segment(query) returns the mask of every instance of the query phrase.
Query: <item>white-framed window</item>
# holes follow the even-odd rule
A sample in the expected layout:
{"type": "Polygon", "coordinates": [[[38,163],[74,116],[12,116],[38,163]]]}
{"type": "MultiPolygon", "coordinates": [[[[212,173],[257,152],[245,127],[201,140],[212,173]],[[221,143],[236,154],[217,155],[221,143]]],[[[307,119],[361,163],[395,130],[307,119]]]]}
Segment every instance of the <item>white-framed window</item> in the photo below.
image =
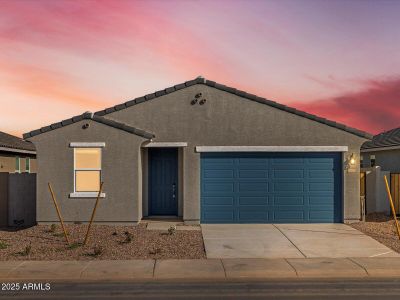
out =
{"type": "MultiPolygon", "coordinates": [[[[102,151],[105,146],[105,142],[72,142],[68,145],[73,149],[73,191],[69,195],[70,198],[93,198],[97,197],[102,179],[102,151]]],[[[105,197],[105,194],[102,190],[100,197],[105,197]]]]}
{"type": "Polygon", "coordinates": [[[21,173],[21,161],[20,157],[16,157],[15,160],[16,158],[15,163],[15,173],[21,173]]]}
{"type": "Polygon", "coordinates": [[[25,172],[30,173],[31,168],[31,164],[29,163],[31,163],[30,158],[25,158],[25,172]]]}
{"type": "Polygon", "coordinates": [[[100,188],[101,176],[101,148],[89,147],[91,148],[74,148],[74,192],[80,193],[81,192],[98,192],[100,188]]]}

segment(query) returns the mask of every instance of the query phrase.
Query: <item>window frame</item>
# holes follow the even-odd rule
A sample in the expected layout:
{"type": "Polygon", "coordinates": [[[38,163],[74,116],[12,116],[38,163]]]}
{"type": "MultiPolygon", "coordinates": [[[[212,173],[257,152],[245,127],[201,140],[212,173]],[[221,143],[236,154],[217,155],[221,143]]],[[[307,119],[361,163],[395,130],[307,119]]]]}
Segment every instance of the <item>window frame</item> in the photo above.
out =
{"type": "Polygon", "coordinates": [[[31,159],[29,157],[25,157],[25,172],[27,173],[31,173],[31,159]]]}
{"type": "MultiPolygon", "coordinates": [[[[84,143],[78,142],[71,142],[69,146],[74,149],[72,150],[73,159],[72,173],[73,179],[73,192],[69,194],[69,198],[95,198],[99,195],[99,191],[76,191],[76,171],[100,171],[100,181],[99,185],[101,184],[103,176],[103,168],[102,170],[103,162],[103,149],[105,146],[105,142],[95,142],[91,143],[83,142],[84,143]],[[96,148],[100,150],[100,168],[87,168],[77,169],[75,168],[76,164],[76,149],[81,149],[83,148],[96,148]]],[[[99,198],[103,198],[107,195],[102,191],[99,198]]]]}
{"type": "Polygon", "coordinates": [[[18,156],[16,156],[15,159],[15,173],[21,173],[21,158],[18,156]],[[18,164],[18,168],[17,170],[17,166],[18,164]]]}

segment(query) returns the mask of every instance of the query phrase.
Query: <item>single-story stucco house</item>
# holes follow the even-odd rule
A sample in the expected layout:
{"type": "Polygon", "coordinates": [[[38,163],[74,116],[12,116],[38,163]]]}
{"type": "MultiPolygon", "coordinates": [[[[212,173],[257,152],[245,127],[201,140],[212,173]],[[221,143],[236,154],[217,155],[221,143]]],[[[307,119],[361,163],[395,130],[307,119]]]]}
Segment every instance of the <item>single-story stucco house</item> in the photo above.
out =
{"type": "Polygon", "coordinates": [[[389,171],[393,173],[400,173],[400,127],[399,127],[378,134],[374,136],[372,140],[364,143],[361,148],[361,161],[362,167],[370,167],[379,166],[385,170],[389,171]]]}
{"type": "Polygon", "coordinates": [[[395,128],[375,135],[372,140],[364,143],[361,148],[360,165],[361,163],[361,171],[365,173],[366,201],[366,213],[379,212],[384,212],[389,213],[390,209],[384,178],[385,175],[388,180],[396,212],[400,214],[400,128],[395,128]]]}
{"type": "Polygon", "coordinates": [[[36,150],[33,144],[13,135],[0,131],[0,172],[13,173],[36,173],[36,150]]]}
{"type": "Polygon", "coordinates": [[[101,180],[105,184],[95,218],[96,223],[115,224],[135,224],[150,216],[179,216],[187,223],[291,223],[342,222],[360,219],[360,202],[359,157],[361,144],[373,137],[366,133],[209,80],[199,78],[155,92],[95,113],[86,113],[25,134],[24,138],[35,143],[38,155],[37,200],[37,223],[57,222],[57,217],[47,185],[49,181],[54,188],[65,222],[85,222],[89,220],[101,180]]]}

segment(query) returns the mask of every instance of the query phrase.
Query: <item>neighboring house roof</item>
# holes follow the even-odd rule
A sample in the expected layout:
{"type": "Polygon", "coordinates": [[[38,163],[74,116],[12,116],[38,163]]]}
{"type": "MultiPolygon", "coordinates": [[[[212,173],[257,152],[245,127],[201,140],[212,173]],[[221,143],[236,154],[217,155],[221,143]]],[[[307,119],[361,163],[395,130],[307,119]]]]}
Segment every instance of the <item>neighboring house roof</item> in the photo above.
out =
{"type": "Polygon", "coordinates": [[[35,147],[31,142],[25,141],[22,139],[18,137],[0,131],[0,150],[5,150],[11,152],[15,151],[16,152],[22,152],[17,150],[21,150],[29,152],[34,152],[36,151],[35,147]]]}
{"type": "MultiPolygon", "coordinates": [[[[375,150],[379,148],[387,148],[387,150],[397,146],[400,146],[400,128],[396,128],[391,130],[390,130],[379,134],[374,136],[372,140],[373,141],[368,141],[363,144],[361,148],[361,149],[366,151],[369,150],[375,150]]],[[[384,150],[386,149],[382,149],[380,150],[384,150]]]]}
{"type": "Polygon", "coordinates": [[[165,95],[188,87],[197,84],[203,84],[247,99],[271,106],[284,111],[321,123],[356,135],[363,138],[372,139],[372,135],[368,133],[321,117],[298,110],[258,96],[230,87],[226,86],[198,76],[196,79],[161,90],[129,101],[103,110],[96,112],[95,115],[99,116],[103,116],[116,111],[121,110],[140,103],[165,95]]]}
{"type": "MultiPolygon", "coordinates": [[[[339,129],[363,138],[372,139],[372,135],[368,133],[321,117],[301,111],[255,95],[247,93],[243,91],[214,82],[198,76],[196,79],[167,88],[126,102],[97,112],[92,117],[91,113],[78,116],[51,125],[37,130],[32,131],[23,135],[24,139],[76,122],[81,120],[84,118],[90,118],[105,124],[108,122],[118,123],[120,127],[128,127],[128,125],[113,121],[102,117],[108,114],[120,110],[125,109],[131,106],[180,90],[196,84],[203,84],[226,92],[231,93],[249,100],[258,102],[311,120],[339,129]]],[[[145,135],[144,137],[148,138],[155,137],[150,133],[144,132],[143,130],[133,129],[145,135]]],[[[121,129],[119,127],[112,126],[121,129]]],[[[134,133],[140,135],[142,134],[134,133]]]]}
{"type": "Polygon", "coordinates": [[[90,112],[85,112],[85,113],[57,123],[23,134],[23,138],[25,139],[47,132],[81,121],[85,119],[92,120],[105,125],[121,130],[143,137],[149,139],[155,138],[154,134],[145,131],[131,126],[124,123],[119,122],[100,116],[94,114],[90,112]]]}

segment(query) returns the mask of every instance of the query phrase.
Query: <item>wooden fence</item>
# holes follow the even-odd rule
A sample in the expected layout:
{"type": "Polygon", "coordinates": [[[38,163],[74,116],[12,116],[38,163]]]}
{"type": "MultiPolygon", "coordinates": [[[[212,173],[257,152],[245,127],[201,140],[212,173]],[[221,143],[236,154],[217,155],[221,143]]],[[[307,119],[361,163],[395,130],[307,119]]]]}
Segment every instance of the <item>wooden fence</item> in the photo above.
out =
{"type": "Polygon", "coordinates": [[[400,214],[400,173],[391,173],[390,180],[390,185],[392,198],[393,200],[396,213],[396,214],[400,214]]]}

